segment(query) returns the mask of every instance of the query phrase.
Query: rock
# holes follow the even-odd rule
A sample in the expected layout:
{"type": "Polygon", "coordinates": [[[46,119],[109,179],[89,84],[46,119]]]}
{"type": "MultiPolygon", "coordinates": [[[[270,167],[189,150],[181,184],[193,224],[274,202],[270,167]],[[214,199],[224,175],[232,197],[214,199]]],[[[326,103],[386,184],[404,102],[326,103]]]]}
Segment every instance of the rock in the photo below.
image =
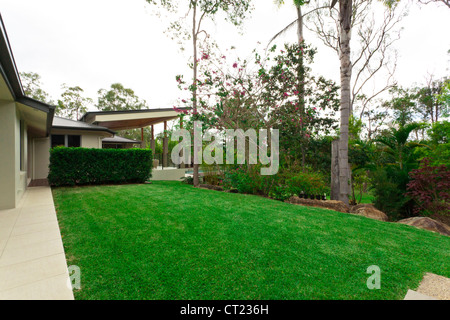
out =
{"type": "Polygon", "coordinates": [[[352,214],[364,216],[369,218],[378,220],[383,221],[388,221],[389,219],[387,215],[383,212],[375,208],[373,205],[369,204],[360,204],[351,207],[350,212],[352,214]]]}
{"type": "Polygon", "coordinates": [[[204,184],[200,184],[198,187],[200,188],[213,190],[218,191],[223,191],[223,188],[219,186],[204,184]]]}
{"type": "Polygon", "coordinates": [[[357,212],[355,211],[361,208],[365,208],[368,207],[376,209],[372,204],[361,203],[361,204],[354,205],[350,207],[350,212],[352,213],[357,212]]]}
{"type": "Polygon", "coordinates": [[[349,213],[350,209],[349,208],[345,203],[341,201],[331,200],[317,200],[300,198],[296,196],[292,196],[288,201],[290,203],[294,204],[298,204],[306,206],[310,206],[324,208],[333,210],[345,213],[349,213]]]}
{"type": "Polygon", "coordinates": [[[449,226],[445,224],[427,217],[411,217],[413,218],[409,218],[398,221],[398,223],[400,223],[408,225],[427,230],[439,233],[443,235],[450,236],[450,228],[449,226]]]}

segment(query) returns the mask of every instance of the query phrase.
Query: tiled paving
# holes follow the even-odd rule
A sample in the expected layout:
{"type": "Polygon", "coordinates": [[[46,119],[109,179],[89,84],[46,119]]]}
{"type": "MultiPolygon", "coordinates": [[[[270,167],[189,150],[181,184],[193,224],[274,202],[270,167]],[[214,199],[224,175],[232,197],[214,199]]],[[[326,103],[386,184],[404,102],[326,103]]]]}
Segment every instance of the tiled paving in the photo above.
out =
{"type": "Polygon", "coordinates": [[[62,242],[50,187],[34,187],[28,189],[17,208],[9,210],[0,210],[0,300],[12,299],[17,300],[27,300],[31,299],[44,300],[52,299],[59,300],[74,299],[69,282],[69,276],[62,242]]]}

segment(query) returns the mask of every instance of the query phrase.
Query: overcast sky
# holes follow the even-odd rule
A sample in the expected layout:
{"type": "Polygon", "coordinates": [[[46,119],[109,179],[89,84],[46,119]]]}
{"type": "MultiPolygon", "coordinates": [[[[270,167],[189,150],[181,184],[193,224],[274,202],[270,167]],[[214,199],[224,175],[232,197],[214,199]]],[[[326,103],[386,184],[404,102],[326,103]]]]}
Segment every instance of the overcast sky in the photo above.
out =
{"type": "MultiPolygon", "coordinates": [[[[125,87],[132,88],[139,97],[146,100],[150,108],[162,108],[171,107],[180,95],[175,80],[176,74],[189,74],[187,60],[191,54],[191,47],[187,46],[184,54],[180,52],[179,46],[164,33],[170,21],[159,18],[152,13],[155,7],[147,5],[145,0],[0,0],[0,9],[8,34],[19,71],[35,72],[42,76],[43,88],[55,100],[59,99],[62,84],[82,87],[88,96],[96,100],[98,89],[109,87],[113,82],[121,82],[125,87]]],[[[439,77],[449,73],[450,25],[450,8],[433,4],[425,6],[412,6],[410,13],[402,22],[404,29],[400,40],[396,44],[399,54],[398,67],[396,77],[401,85],[406,86],[424,82],[427,73],[433,73],[439,77]]],[[[278,9],[273,0],[256,0],[254,13],[245,23],[242,36],[234,28],[221,21],[208,26],[208,31],[221,47],[237,46],[239,54],[248,55],[258,41],[265,43],[282,28],[297,17],[291,2],[278,9]]],[[[318,50],[314,71],[339,82],[339,62],[336,53],[325,47],[311,34],[307,32],[306,37],[318,50]]],[[[281,42],[295,41],[297,35],[293,31],[282,38],[281,42]]]]}

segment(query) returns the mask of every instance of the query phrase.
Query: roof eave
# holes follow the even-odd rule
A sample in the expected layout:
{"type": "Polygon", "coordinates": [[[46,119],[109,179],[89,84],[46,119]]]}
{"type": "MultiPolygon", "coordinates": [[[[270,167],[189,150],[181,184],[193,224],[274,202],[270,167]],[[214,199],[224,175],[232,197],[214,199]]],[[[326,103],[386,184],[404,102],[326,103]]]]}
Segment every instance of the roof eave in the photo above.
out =
{"type": "Polygon", "coordinates": [[[100,128],[102,127],[96,128],[92,128],[78,127],[64,126],[52,125],[51,128],[52,129],[68,130],[79,131],[90,131],[107,132],[114,135],[117,133],[107,128],[100,128]]]}
{"type": "Polygon", "coordinates": [[[30,98],[25,95],[21,82],[8,37],[1,14],[0,15],[0,72],[4,79],[15,102],[17,102],[27,106],[47,113],[47,129],[46,136],[50,134],[53,118],[55,111],[55,107],[30,98]]]}

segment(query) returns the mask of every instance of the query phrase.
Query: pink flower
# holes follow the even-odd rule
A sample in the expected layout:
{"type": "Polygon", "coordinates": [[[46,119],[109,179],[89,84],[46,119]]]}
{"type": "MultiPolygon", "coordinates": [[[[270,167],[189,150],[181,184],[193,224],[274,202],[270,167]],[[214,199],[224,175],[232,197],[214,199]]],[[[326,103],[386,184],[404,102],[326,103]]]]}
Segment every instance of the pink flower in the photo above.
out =
{"type": "Polygon", "coordinates": [[[233,65],[233,68],[237,68],[238,66],[239,65],[235,62],[233,65]]]}

